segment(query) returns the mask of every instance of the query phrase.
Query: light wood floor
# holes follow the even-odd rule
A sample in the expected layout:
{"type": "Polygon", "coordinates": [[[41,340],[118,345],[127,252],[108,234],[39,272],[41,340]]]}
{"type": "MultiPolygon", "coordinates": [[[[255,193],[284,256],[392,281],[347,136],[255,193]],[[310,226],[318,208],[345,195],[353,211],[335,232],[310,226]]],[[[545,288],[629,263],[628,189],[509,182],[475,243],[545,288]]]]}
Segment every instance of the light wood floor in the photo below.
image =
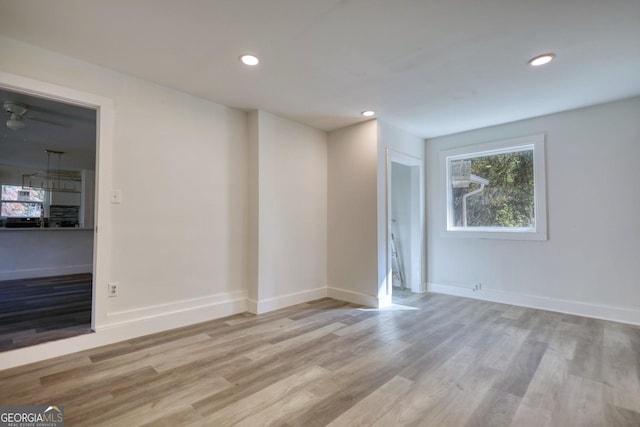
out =
{"type": "Polygon", "coordinates": [[[436,294],[402,295],[395,302],[418,309],[366,311],[339,301],[325,299],[262,315],[239,315],[0,372],[0,405],[64,404],[67,426],[201,425],[206,426],[437,426],[565,426],[640,426],[640,328],[623,324],[436,294]]]}

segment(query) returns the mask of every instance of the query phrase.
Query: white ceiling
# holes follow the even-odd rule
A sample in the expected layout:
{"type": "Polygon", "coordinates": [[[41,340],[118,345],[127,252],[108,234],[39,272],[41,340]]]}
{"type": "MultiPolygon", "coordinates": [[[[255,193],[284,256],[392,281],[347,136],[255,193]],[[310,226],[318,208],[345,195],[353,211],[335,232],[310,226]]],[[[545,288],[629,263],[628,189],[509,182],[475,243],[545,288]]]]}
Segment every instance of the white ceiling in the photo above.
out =
{"type": "Polygon", "coordinates": [[[374,109],[382,119],[424,137],[432,137],[609,101],[640,94],[640,0],[631,0],[251,0],[159,0],[55,0],[0,1],[0,33],[72,56],[169,86],[226,105],[248,110],[260,108],[327,131],[364,120],[359,113],[366,109],[374,109]],[[556,52],[557,61],[537,69],[526,66],[527,59],[544,52],[556,52]],[[238,62],[239,54],[252,51],[262,59],[259,66],[250,70],[238,62]]]}

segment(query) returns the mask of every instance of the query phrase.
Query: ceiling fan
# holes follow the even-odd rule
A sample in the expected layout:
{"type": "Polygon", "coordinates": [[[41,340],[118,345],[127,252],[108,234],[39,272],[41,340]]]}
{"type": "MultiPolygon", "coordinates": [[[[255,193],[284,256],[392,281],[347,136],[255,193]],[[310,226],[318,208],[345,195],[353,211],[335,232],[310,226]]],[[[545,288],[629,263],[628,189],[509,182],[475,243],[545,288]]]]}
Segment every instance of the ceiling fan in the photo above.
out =
{"type": "Polygon", "coordinates": [[[30,120],[37,121],[57,126],[68,128],[72,127],[71,124],[63,122],[51,120],[29,114],[29,106],[20,102],[8,101],[4,101],[3,107],[10,116],[6,123],[7,128],[14,131],[25,129],[26,125],[26,120],[30,120]]]}

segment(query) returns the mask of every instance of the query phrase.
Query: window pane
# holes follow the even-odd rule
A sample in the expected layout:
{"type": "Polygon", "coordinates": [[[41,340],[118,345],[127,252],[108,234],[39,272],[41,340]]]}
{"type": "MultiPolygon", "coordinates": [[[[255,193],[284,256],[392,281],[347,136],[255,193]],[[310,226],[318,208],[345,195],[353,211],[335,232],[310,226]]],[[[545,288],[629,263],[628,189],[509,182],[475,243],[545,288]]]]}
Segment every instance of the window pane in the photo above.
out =
{"type": "Polygon", "coordinates": [[[41,207],[40,203],[9,202],[8,202],[2,202],[1,212],[0,215],[4,217],[36,218],[40,218],[41,207]]]}
{"type": "Polygon", "coordinates": [[[457,227],[528,228],[535,228],[535,206],[533,148],[522,151],[504,152],[496,154],[479,155],[469,158],[449,159],[449,178],[451,194],[452,226],[457,227]]]}
{"type": "Polygon", "coordinates": [[[12,185],[2,185],[2,192],[1,199],[11,201],[40,202],[44,202],[45,198],[45,190],[41,188],[37,188],[27,187],[12,185]]]}

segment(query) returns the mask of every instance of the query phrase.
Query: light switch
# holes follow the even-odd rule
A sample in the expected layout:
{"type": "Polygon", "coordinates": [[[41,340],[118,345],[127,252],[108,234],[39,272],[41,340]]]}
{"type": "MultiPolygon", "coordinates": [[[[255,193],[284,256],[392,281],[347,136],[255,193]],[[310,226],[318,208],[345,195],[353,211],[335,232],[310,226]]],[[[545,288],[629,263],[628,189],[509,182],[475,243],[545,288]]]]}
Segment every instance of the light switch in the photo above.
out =
{"type": "Polygon", "coordinates": [[[121,202],[121,190],[113,190],[112,192],[111,199],[111,203],[114,204],[120,204],[121,202]]]}

